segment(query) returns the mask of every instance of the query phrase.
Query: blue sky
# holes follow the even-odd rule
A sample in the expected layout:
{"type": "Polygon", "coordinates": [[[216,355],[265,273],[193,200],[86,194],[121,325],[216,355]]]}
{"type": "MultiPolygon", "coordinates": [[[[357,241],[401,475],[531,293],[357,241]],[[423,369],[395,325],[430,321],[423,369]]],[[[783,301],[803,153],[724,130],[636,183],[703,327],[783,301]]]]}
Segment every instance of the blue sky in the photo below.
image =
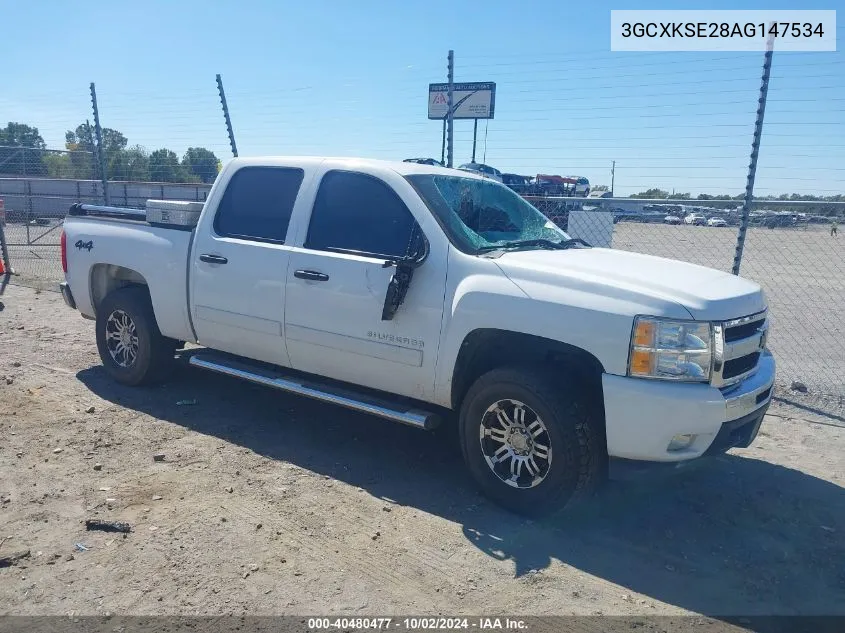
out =
{"type": "MultiPolygon", "coordinates": [[[[0,121],[21,121],[37,126],[51,148],[63,148],[64,132],[91,117],[88,83],[96,81],[102,123],[150,150],[167,147],[181,154],[189,146],[206,146],[225,159],[230,156],[214,80],[215,72],[223,76],[240,154],[358,155],[381,158],[440,157],[440,123],[426,120],[427,83],[445,81],[446,52],[455,49],[456,81],[497,81],[496,119],[479,125],[479,161],[485,154],[487,162],[505,171],[586,175],[594,184],[609,184],[611,160],[617,160],[616,193],[625,195],[654,186],[695,193],[740,193],[744,187],[763,53],[613,53],[609,51],[610,9],[711,8],[795,9],[796,2],[710,2],[701,5],[663,2],[567,3],[558,1],[416,2],[271,2],[147,1],[140,3],[100,2],[95,0],[23,2],[1,0],[0,17],[5,25],[0,47],[4,61],[0,121]]],[[[845,93],[844,12],[840,11],[837,53],[775,53],[756,192],[760,195],[794,192],[829,194],[845,192],[845,93]]],[[[471,158],[472,122],[455,123],[455,164],[471,158]]],[[[845,9],[841,2],[801,2],[801,9],[845,9]]]]}

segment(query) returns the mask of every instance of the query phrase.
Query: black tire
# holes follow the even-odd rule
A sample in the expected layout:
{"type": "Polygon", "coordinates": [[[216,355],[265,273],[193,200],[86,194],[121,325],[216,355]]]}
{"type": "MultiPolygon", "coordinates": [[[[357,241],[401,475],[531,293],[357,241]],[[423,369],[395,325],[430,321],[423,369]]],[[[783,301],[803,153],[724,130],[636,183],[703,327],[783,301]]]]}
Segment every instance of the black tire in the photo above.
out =
{"type": "Polygon", "coordinates": [[[590,495],[604,479],[607,461],[606,448],[599,411],[585,389],[562,374],[534,368],[504,368],[492,370],[480,377],[470,388],[463,401],[459,417],[461,449],[470,472],[486,496],[510,511],[527,516],[540,516],[555,513],[590,495]],[[488,463],[482,448],[482,425],[486,419],[490,425],[488,409],[499,401],[515,400],[524,404],[540,417],[546,430],[536,441],[548,442],[550,456],[544,476],[534,487],[519,488],[504,482],[488,463]]]}
{"type": "Polygon", "coordinates": [[[105,297],[97,310],[96,329],[97,348],[104,367],[111,377],[120,383],[133,386],[160,382],[168,376],[172,369],[174,362],[175,341],[162,335],[157,325],[147,289],[141,286],[128,286],[114,291],[105,297]],[[107,340],[107,330],[110,318],[120,312],[124,313],[131,321],[134,326],[137,339],[137,352],[131,361],[123,354],[117,354],[125,366],[113,358],[107,340]]]}

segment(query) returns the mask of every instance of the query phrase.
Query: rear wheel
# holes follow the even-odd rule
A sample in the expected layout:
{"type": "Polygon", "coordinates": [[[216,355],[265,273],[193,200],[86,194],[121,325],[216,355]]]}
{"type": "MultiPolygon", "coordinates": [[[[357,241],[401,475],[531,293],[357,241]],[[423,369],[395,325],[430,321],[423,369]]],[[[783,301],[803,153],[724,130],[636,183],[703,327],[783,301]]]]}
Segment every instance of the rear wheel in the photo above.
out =
{"type": "Polygon", "coordinates": [[[553,513],[591,492],[601,482],[606,460],[606,448],[601,440],[600,423],[587,396],[563,376],[529,369],[508,368],[494,370],[480,377],[467,393],[460,413],[460,439],[465,460],[472,475],[486,495],[509,510],[525,515],[536,516],[553,513]]]}
{"type": "Polygon", "coordinates": [[[97,310],[96,333],[98,350],[105,369],[118,382],[129,385],[136,385],[157,382],[166,378],[172,368],[175,348],[175,341],[162,335],[157,325],[148,293],[145,287],[131,286],[118,289],[106,296],[97,310]]]}

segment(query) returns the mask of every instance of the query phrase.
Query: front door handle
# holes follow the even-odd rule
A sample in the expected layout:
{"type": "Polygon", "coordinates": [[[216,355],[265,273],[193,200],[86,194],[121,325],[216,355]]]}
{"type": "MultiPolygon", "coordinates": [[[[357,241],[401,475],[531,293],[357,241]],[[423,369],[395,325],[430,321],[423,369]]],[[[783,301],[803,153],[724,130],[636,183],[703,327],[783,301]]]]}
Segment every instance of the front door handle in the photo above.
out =
{"type": "Polygon", "coordinates": [[[330,277],[326,274],[311,270],[296,270],[293,275],[297,278],[314,281],[328,281],[330,277]]]}
{"type": "Polygon", "coordinates": [[[225,264],[229,261],[227,258],[222,256],[210,254],[202,254],[199,256],[199,260],[206,263],[215,264],[225,264]]]}

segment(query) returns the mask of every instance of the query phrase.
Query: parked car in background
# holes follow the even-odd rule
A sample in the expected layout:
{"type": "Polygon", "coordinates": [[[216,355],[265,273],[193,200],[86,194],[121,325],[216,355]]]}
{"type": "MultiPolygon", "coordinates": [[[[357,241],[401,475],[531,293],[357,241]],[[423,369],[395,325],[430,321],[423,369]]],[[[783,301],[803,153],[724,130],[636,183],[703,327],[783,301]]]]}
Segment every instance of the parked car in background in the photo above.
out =
{"type": "Polygon", "coordinates": [[[489,178],[498,182],[503,182],[502,173],[498,170],[488,165],[480,163],[471,162],[462,165],[457,168],[460,170],[475,173],[484,177],[489,178]]]}
{"type": "Polygon", "coordinates": [[[533,195],[534,191],[533,178],[529,176],[525,176],[511,173],[502,173],[501,175],[503,184],[521,195],[533,195]]]}
{"type": "Polygon", "coordinates": [[[583,197],[589,196],[590,192],[590,184],[588,179],[584,177],[576,177],[576,182],[574,191],[576,196],[583,197]]]}
{"type": "Polygon", "coordinates": [[[691,213],[684,217],[683,223],[690,225],[697,225],[701,226],[706,224],[706,219],[703,215],[695,213],[691,213]]]}
{"type": "Polygon", "coordinates": [[[682,223],[682,221],[680,217],[673,215],[666,215],[663,221],[665,224],[669,224],[678,225],[682,223]]]}
{"type": "Polygon", "coordinates": [[[441,162],[435,159],[431,158],[409,158],[402,161],[404,162],[420,164],[434,166],[444,166],[441,162]]]}
{"type": "Polygon", "coordinates": [[[729,225],[725,219],[718,217],[712,217],[707,220],[706,225],[712,227],[726,227],[729,225]]]}
{"type": "Polygon", "coordinates": [[[567,196],[574,196],[576,182],[575,178],[559,176],[560,175],[538,174],[535,180],[535,186],[537,195],[562,197],[567,196]]]}

